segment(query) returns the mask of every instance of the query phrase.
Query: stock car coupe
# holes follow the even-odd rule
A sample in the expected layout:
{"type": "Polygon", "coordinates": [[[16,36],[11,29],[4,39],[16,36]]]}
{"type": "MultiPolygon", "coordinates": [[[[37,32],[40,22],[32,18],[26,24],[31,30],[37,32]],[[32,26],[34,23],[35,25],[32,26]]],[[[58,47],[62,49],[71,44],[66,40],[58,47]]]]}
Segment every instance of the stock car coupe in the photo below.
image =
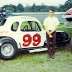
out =
{"type": "MultiPolygon", "coordinates": [[[[24,49],[28,50],[40,48],[41,50],[42,46],[43,46],[45,45],[46,47],[46,31],[44,29],[41,23],[40,22],[40,21],[33,17],[23,16],[12,16],[14,17],[9,17],[1,21],[0,26],[0,57],[3,59],[10,59],[14,58],[19,48],[20,49],[24,49]]],[[[62,46],[68,44],[66,43],[70,43],[70,38],[67,33],[66,33],[63,31],[57,31],[56,34],[57,34],[56,37],[57,35],[56,44],[58,46],[62,46]]]]}
{"type": "Polygon", "coordinates": [[[63,18],[65,18],[67,20],[65,21],[72,22],[72,8],[71,8],[69,9],[68,9],[62,17],[63,18]]]}

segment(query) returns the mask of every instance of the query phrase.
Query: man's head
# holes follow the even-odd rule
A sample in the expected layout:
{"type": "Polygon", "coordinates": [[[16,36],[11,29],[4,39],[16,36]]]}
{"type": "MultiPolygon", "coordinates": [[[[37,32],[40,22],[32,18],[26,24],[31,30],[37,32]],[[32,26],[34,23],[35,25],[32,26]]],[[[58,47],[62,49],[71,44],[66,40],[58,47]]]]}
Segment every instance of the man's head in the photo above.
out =
{"type": "Polygon", "coordinates": [[[54,12],[56,12],[52,9],[50,9],[49,12],[49,16],[52,17],[54,16],[54,12]]]}

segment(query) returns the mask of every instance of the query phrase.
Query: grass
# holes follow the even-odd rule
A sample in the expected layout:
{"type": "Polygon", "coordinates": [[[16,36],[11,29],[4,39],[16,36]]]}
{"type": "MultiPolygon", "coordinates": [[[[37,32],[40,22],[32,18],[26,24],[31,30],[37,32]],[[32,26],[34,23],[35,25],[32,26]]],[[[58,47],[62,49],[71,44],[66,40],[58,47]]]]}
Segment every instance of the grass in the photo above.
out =
{"type": "Polygon", "coordinates": [[[71,36],[72,36],[72,28],[65,28],[64,24],[60,24],[57,29],[58,30],[62,30],[66,32],[71,36]]]}
{"type": "Polygon", "coordinates": [[[55,59],[52,59],[48,58],[47,53],[47,52],[36,53],[28,54],[20,54],[13,60],[8,60],[10,61],[1,60],[0,58],[0,72],[72,72],[72,53],[68,51],[57,51],[55,55],[56,56],[55,59]]]}
{"type": "MultiPolygon", "coordinates": [[[[55,59],[52,59],[48,58],[47,53],[47,52],[36,53],[28,54],[22,54],[22,53],[18,55],[17,56],[14,60],[8,60],[8,61],[0,59],[0,72],[72,72],[72,53],[69,51],[57,51],[55,55],[55,59]]],[[[62,30],[68,33],[69,33],[70,36],[72,36],[72,29],[69,29],[65,28],[63,24],[59,25],[57,30],[62,30]]]]}

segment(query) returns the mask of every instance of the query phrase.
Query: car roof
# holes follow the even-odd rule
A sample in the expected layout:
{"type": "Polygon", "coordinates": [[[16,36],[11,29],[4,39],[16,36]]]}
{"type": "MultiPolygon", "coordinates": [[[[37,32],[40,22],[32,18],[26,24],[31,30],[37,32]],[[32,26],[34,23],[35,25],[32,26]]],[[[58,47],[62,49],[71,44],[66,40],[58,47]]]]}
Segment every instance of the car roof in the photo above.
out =
{"type": "Polygon", "coordinates": [[[22,22],[27,21],[35,21],[40,24],[39,25],[43,30],[43,28],[40,21],[34,17],[28,16],[11,16],[7,18],[5,19],[7,19],[5,23],[6,28],[8,25],[8,27],[14,23],[15,22],[19,22],[21,26],[22,22]]]}
{"type": "Polygon", "coordinates": [[[67,10],[63,16],[62,14],[62,18],[72,18],[72,8],[71,8],[67,10]]]}
{"type": "Polygon", "coordinates": [[[16,20],[22,20],[25,21],[23,20],[30,21],[38,21],[35,17],[27,16],[11,16],[5,19],[13,20],[15,21],[16,20]]]}

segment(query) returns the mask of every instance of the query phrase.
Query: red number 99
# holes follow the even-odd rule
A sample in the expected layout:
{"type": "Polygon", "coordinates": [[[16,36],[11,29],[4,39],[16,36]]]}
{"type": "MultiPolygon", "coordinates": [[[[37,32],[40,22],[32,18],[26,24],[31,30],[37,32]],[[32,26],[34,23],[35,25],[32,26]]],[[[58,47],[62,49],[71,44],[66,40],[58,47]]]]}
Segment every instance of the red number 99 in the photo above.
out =
{"type": "Polygon", "coordinates": [[[28,34],[27,34],[23,36],[23,43],[24,41],[23,46],[29,46],[31,43],[32,39],[30,35],[28,34]]]}
{"type": "Polygon", "coordinates": [[[33,37],[33,42],[34,40],[33,45],[36,46],[41,42],[41,36],[39,34],[35,34],[33,37]]]}

